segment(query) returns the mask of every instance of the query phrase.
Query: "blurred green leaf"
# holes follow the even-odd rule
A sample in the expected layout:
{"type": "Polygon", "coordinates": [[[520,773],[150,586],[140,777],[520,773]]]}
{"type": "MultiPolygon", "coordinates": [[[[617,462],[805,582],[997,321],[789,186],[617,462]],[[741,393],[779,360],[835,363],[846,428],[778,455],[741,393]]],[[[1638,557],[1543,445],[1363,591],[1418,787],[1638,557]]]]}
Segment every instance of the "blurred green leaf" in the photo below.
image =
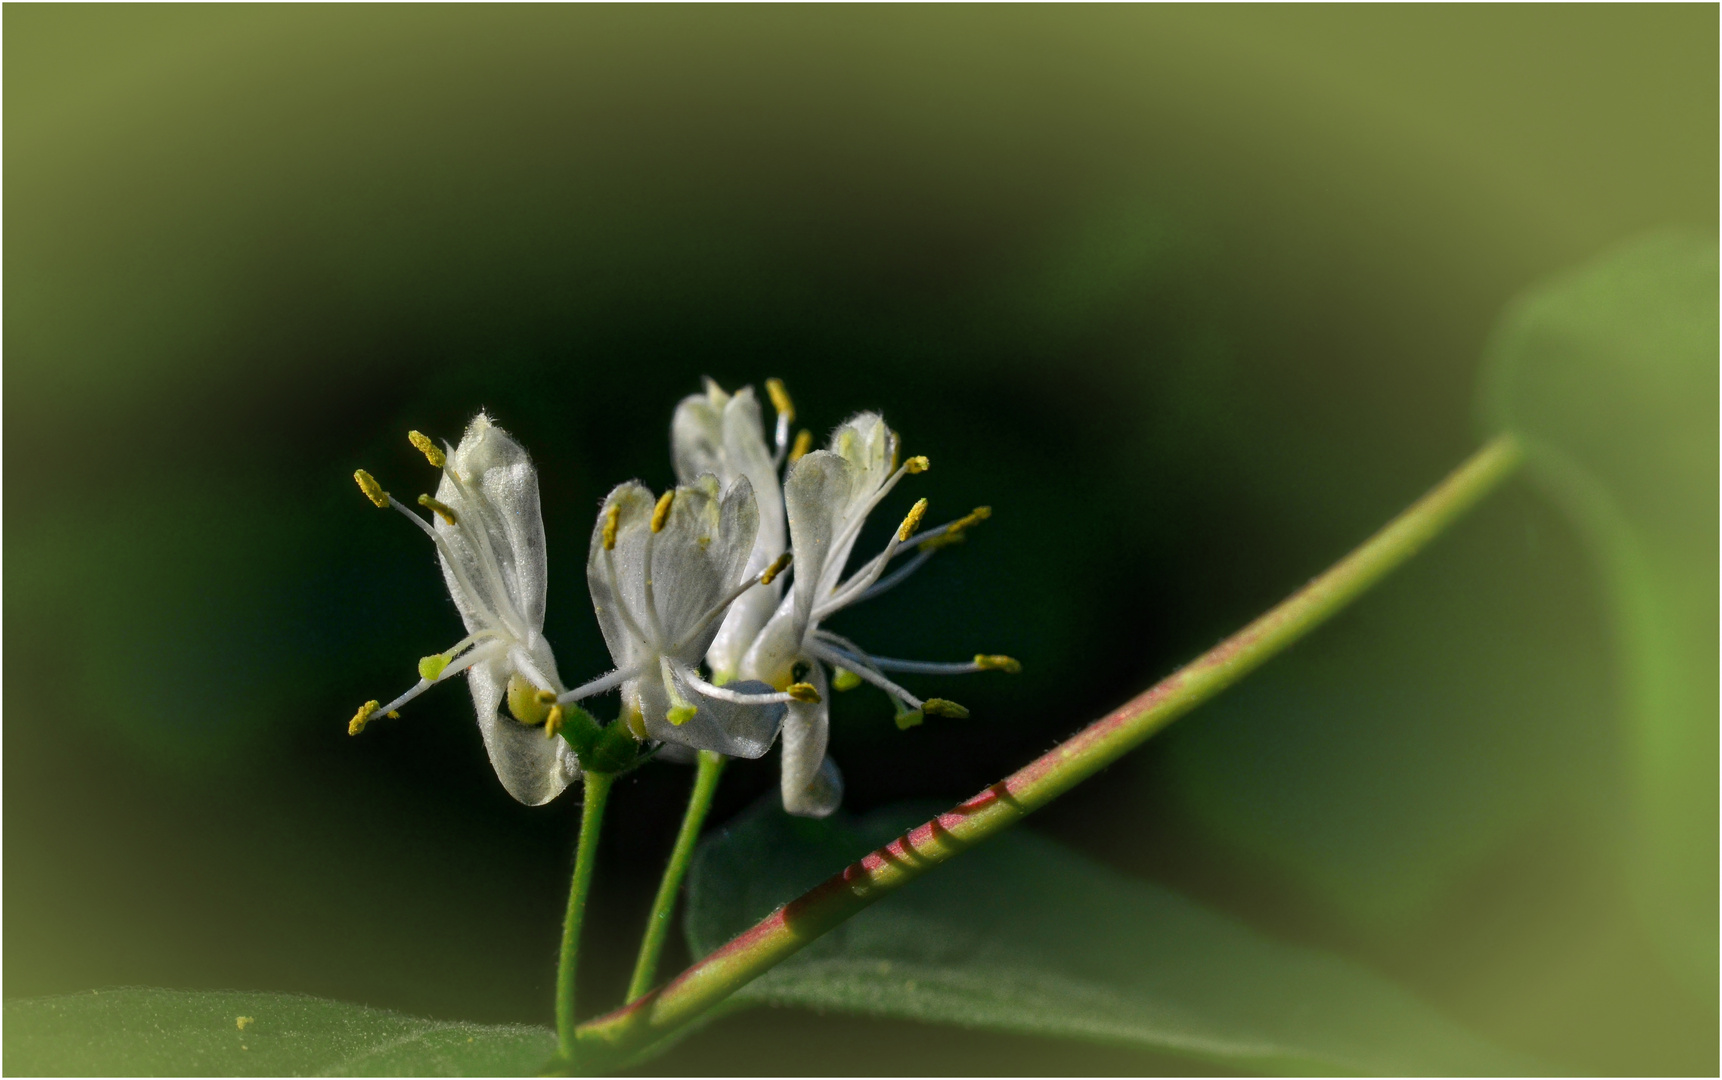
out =
{"type": "MultiPolygon", "coordinates": [[[[737,997],[755,1004],[787,1005],[1134,1046],[1252,1070],[1463,1073],[1511,1071],[1518,1064],[1428,1009],[1398,987],[1338,957],[1266,939],[1244,926],[1158,887],[1125,878],[1045,839],[1019,830],[989,842],[863,912],[739,992],[737,997]]],[[[789,817],[765,801],[701,847],[691,872],[687,926],[692,951],[703,955],[844,864],[937,812],[938,807],[896,806],[866,816],[813,821],[789,817]]]]}
{"type": "Polygon", "coordinates": [[[1695,985],[1714,994],[1717,980],[1718,830],[1718,623],[1718,249],[1713,237],[1668,232],[1644,239],[1534,291],[1513,307],[1493,341],[1486,372],[1485,409],[1489,423],[1518,432],[1527,446],[1530,475],[1576,520],[1597,555],[1614,617],[1637,798],[1632,877],[1649,925],[1667,959],[1695,985]]]}
{"type": "Polygon", "coordinates": [[[1239,862],[1287,883],[1251,901],[1261,911],[1299,905],[1328,933],[1372,943],[1401,942],[1452,913],[1469,883],[1518,845],[1540,838],[1553,822],[1576,820],[1586,831],[1608,800],[1609,727],[1607,649],[1594,596],[1584,587],[1585,554],[1555,513],[1521,490],[1505,490],[1323,629],[1170,730],[1138,765],[1140,785],[1125,811],[1136,816],[1166,811],[1152,800],[1169,797],[1200,826],[1198,857],[1211,863],[1239,862]]]}
{"type": "Polygon", "coordinates": [[[532,1074],[556,1052],[556,1038],[550,1029],[519,1025],[482,1025],[428,1020],[361,1006],[294,994],[129,988],[5,1002],[4,1071],[12,1075],[405,1075],[468,1076],[532,1074]]]}

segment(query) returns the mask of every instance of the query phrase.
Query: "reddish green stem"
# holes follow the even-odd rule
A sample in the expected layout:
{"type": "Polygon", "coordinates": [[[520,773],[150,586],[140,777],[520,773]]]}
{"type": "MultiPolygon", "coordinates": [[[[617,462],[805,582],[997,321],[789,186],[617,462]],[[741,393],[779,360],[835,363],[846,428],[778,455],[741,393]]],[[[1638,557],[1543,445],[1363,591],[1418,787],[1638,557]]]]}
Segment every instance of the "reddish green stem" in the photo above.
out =
{"type": "Polygon", "coordinates": [[[614,1062],[685,1025],[747,983],[880,898],[964,850],[1006,828],[1110,764],[1185,713],[1219,693],[1319,625],[1421,549],[1509,475],[1520,461],[1520,449],[1511,437],[1501,435],[1366,542],[1293,595],[1191,663],[1009,777],[854,864],[782,908],[696,964],[659,991],[581,1026],[577,1034],[583,1050],[597,1051],[589,1065],[614,1062]]]}

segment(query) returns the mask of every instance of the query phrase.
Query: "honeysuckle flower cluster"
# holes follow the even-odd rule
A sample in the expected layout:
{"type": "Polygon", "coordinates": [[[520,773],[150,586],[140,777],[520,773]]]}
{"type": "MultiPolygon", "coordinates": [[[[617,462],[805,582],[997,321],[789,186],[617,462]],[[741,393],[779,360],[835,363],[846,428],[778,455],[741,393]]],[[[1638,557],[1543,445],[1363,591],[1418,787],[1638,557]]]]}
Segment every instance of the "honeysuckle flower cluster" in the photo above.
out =
{"type": "Polygon", "coordinates": [[[620,484],[604,499],[593,527],[586,570],[594,610],[615,669],[571,690],[561,682],[543,627],[548,575],[537,477],[525,450],[481,412],[456,447],[441,446],[415,431],[408,438],[442,474],[435,494],[417,497],[429,520],[392,497],[363,469],[354,476],[371,502],[404,513],[434,542],[448,590],[469,634],[449,648],[421,659],[417,684],[386,705],[370,700],[353,716],[348,731],[358,735],[377,713],[389,715],[437,683],[465,673],[490,760],[509,794],[530,806],[548,802],[580,775],[582,764],[571,739],[555,737],[577,703],[612,690],[621,693],[620,731],[678,757],[700,749],[734,757],[759,758],[782,736],[781,799],[790,813],[822,818],[842,800],[842,774],[828,756],[830,691],[871,683],[894,703],[898,727],[910,728],[929,715],[964,717],[967,710],[943,698],[918,699],[886,673],[943,674],[1018,669],[1009,657],[980,655],[961,663],[930,663],[882,658],[821,626],[840,611],[893,587],[991,513],[986,507],[919,534],[928,500],[917,500],[881,551],[844,576],[866,518],[904,479],[929,468],[925,456],[900,460],[900,438],[877,413],[861,412],[837,428],[824,449],[813,450],[806,429],[790,444],[793,404],[777,379],[765,384],[777,415],[770,445],[752,388],[729,394],[708,379],[705,392],[682,400],[671,422],[671,449],[678,486],[658,496],[636,481],[620,484]],[[887,575],[896,558],[913,555],[887,575]]]}

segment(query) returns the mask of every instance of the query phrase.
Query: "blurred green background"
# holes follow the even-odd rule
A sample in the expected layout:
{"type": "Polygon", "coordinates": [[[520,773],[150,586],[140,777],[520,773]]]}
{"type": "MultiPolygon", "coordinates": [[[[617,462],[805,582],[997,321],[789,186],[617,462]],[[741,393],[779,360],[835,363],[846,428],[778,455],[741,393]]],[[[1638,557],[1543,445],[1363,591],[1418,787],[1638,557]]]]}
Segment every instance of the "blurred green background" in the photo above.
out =
{"type": "MultiPolygon", "coordinates": [[[[5,994],[10,998],[117,984],[295,990],[437,1017],[546,1023],[577,806],[518,807],[490,773],[463,689],[445,689],[354,740],[343,729],[356,704],[409,686],[415,660],[460,635],[423,538],[364,503],[349,477],[361,465],[402,493],[431,486],[407,428],[453,437],[482,405],[538,460],[553,567],[548,633],[571,680],[606,668],[580,571],[596,500],[621,478],[667,483],[669,412],[707,374],[730,386],[783,376],[815,432],[876,407],[937,467],[918,482],[938,518],[990,503],[995,519],[902,590],[843,617],[839,631],[892,656],[1015,654],[1025,674],[919,686],[969,704],[974,716],[898,733],[870,690],[838,698],[833,739],[853,808],[971,794],[1221,637],[1346,551],[1477,445],[1476,376],[1490,328],[1508,299],[1539,279],[1653,226],[1717,227],[1717,13],[1715,7],[1040,8],[8,7],[5,13],[5,994]]],[[[1715,1072],[1716,986],[1682,980],[1633,913],[1620,686],[1601,587],[1578,536],[1555,506],[1516,483],[1333,625],[1044,814],[1034,826],[1127,873],[1167,885],[1282,938],[1338,951],[1389,975],[1474,1030],[1564,1072],[1715,1072]]],[[[894,1023],[765,1012],[719,1022],[653,1067],[701,1072],[1188,1071],[1139,1054],[894,1023]]],[[[658,764],[620,786],[601,856],[585,1000],[617,996],[688,784],[686,771],[658,764]]],[[[777,783],[771,757],[728,773],[713,820],[733,815],[777,783]]]]}

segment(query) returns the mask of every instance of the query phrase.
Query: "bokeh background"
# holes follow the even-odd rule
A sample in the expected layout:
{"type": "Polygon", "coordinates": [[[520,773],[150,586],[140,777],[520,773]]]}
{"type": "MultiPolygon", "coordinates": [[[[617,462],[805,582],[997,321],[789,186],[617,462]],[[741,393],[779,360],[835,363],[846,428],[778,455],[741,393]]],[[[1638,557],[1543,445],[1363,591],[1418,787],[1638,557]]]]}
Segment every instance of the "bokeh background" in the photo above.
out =
{"type": "MultiPolygon", "coordinates": [[[[899,733],[871,690],[838,698],[833,739],[853,808],[972,793],[1218,639],[1346,551],[1476,446],[1476,371],[1500,308],[1527,285],[1649,227],[1717,228],[1717,11],[1712,6],[1344,9],[11,7],[5,11],[4,994],[16,997],[111,985],[295,990],[437,1017],[546,1023],[577,806],[519,807],[494,782],[462,688],[445,689],[352,740],[343,728],[356,704],[409,686],[415,660],[461,634],[422,536],[364,503],[349,477],[361,465],[402,493],[433,484],[404,431],[454,436],[481,405],[529,446],[539,465],[552,563],[549,633],[570,679],[607,666],[580,573],[596,500],[621,478],[667,483],[669,410],[707,374],[730,386],[782,376],[819,434],[858,408],[878,408],[935,467],[916,482],[938,517],[990,503],[994,520],[899,591],[844,616],[838,630],[893,656],[1019,655],[1025,674],[917,686],[968,703],[974,716],[899,733]]],[[[1468,1026],[1561,1072],[1715,1072],[1716,990],[1681,981],[1631,912],[1619,674],[1597,577],[1572,526],[1527,486],[1515,484],[1321,633],[1043,814],[1035,826],[1128,873],[1167,884],[1278,936],[1343,953],[1393,977],[1468,1026]]],[[[1188,1071],[1142,1054],[843,1017],[761,1012],[719,1022],[652,1067],[674,1071],[1188,1071]]],[[[594,897],[586,1001],[617,996],[686,791],[687,772],[655,764],[618,788],[594,897]]],[[[714,821],[776,787],[771,757],[728,772],[714,821]]]]}

